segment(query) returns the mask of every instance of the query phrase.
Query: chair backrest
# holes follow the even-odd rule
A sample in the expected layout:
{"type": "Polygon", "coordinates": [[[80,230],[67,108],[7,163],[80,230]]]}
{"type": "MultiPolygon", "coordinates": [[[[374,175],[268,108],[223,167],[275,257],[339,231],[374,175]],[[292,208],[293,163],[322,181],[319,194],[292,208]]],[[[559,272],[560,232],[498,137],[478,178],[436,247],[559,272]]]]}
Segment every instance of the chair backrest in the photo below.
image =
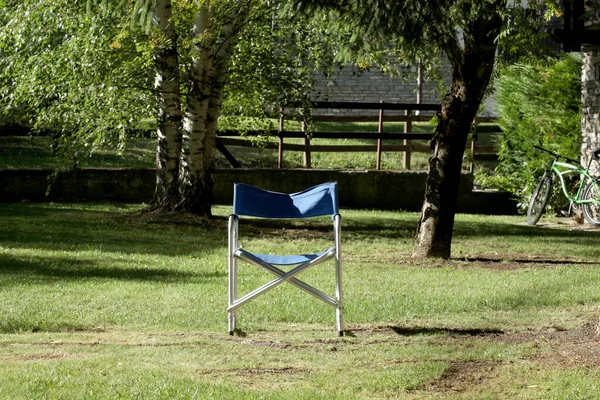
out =
{"type": "Polygon", "coordinates": [[[266,218],[304,218],[328,215],[334,215],[338,213],[337,182],[327,182],[297,193],[289,194],[264,190],[247,184],[234,183],[233,214],[266,218]]]}

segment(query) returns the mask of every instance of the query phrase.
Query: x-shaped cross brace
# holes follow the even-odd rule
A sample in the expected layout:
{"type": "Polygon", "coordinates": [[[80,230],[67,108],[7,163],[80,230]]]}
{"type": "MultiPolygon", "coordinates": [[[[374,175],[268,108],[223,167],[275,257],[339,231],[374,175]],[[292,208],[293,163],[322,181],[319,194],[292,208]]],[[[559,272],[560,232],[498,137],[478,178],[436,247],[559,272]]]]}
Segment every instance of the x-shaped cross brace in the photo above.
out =
{"type": "Polygon", "coordinates": [[[227,311],[232,312],[262,294],[278,286],[284,282],[288,282],[314,296],[326,303],[334,307],[338,307],[338,300],[298,279],[294,276],[313,266],[328,260],[329,259],[335,257],[336,248],[330,248],[327,252],[312,260],[304,262],[287,272],[280,269],[271,264],[265,262],[254,255],[238,247],[234,252],[234,256],[244,261],[264,268],[278,277],[266,284],[237,299],[228,307],[227,311]]]}

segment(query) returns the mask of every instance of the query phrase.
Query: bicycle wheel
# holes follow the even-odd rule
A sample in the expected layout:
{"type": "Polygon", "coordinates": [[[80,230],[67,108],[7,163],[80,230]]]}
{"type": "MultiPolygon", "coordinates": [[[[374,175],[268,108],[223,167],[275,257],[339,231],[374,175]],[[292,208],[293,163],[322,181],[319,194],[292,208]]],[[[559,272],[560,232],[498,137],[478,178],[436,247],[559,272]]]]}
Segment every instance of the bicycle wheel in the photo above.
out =
{"type": "MultiPolygon", "coordinates": [[[[600,226],[600,205],[591,203],[585,203],[581,205],[582,211],[584,216],[587,221],[596,226],[600,226]]],[[[581,200],[600,200],[600,182],[597,181],[595,185],[593,182],[588,182],[584,188],[582,192],[581,200]]]]}
{"type": "Polygon", "coordinates": [[[534,225],[538,222],[542,215],[544,211],[550,195],[550,190],[553,182],[546,171],[542,177],[531,197],[527,213],[527,220],[529,225],[534,225]]]}

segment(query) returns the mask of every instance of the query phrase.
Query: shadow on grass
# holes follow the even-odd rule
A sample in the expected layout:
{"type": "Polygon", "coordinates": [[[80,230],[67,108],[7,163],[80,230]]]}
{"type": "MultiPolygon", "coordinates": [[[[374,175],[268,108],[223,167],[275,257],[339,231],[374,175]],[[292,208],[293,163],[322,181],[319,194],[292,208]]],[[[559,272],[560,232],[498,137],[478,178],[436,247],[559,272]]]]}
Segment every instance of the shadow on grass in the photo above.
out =
{"type": "Polygon", "coordinates": [[[533,258],[528,259],[524,258],[505,258],[507,257],[499,258],[477,257],[460,258],[462,257],[453,257],[453,259],[464,261],[478,263],[476,262],[485,263],[494,263],[503,264],[509,262],[513,263],[534,265],[538,264],[543,266],[550,265],[563,265],[566,263],[575,263],[579,265],[596,265],[600,264],[600,261],[593,261],[577,260],[575,261],[563,258],[555,259],[549,257],[533,258]]]}
{"type": "MultiPolygon", "coordinates": [[[[173,256],[197,254],[201,256],[213,250],[225,251],[227,240],[227,220],[223,216],[210,219],[178,214],[155,214],[132,212],[130,206],[111,204],[107,206],[30,204],[0,204],[0,242],[16,248],[34,248],[56,250],[98,250],[116,252],[173,256]]],[[[597,231],[548,228],[507,222],[496,216],[484,222],[464,220],[459,217],[455,223],[454,242],[479,238],[483,241],[501,241],[511,237],[521,237],[525,240],[557,241],[562,244],[593,247],[600,245],[600,238],[597,231]]],[[[342,241],[353,242],[383,240],[412,242],[417,228],[418,213],[387,212],[362,214],[353,210],[346,214],[342,211],[342,241]]],[[[240,234],[268,239],[281,237],[283,233],[291,234],[297,237],[327,239],[332,237],[332,221],[324,218],[304,220],[275,220],[243,219],[240,224],[240,234]]]]}
{"type": "MultiPolygon", "coordinates": [[[[554,239],[564,241],[571,241],[578,244],[583,244],[587,241],[600,244],[599,230],[572,230],[567,227],[558,229],[505,222],[499,222],[496,216],[495,220],[483,222],[485,223],[455,220],[453,239],[479,238],[512,237],[554,239]]],[[[349,216],[345,218],[342,210],[342,230],[344,239],[358,240],[369,239],[413,240],[418,224],[418,214],[398,212],[399,218],[378,217],[374,218],[349,216]]],[[[329,221],[320,220],[316,222],[310,220],[299,222],[292,220],[278,220],[274,222],[267,220],[252,220],[242,222],[251,226],[259,235],[261,228],[265,234],[277,234],[277,230],[304,230],[308,232],[331,232],[332,226],[329,221]]]]}
{"type": "Polygon", "coordinates": [[[495,334],[504,334],[504,331],[497,329],[456,329],[446,328],[424,327],[411,327],[411,328],[395,326],[389,326],[388,328],[399,335],[408,336],[431,335],[438,335],[442,334],[445,335],[468,336],[475,336],[495,334]]]}
{"type": "Polygon", "coordinates": [[[29,279],[33,277],[42,277],[49,283],[55,280],[71,279],[75,280],[86,279],[110,279],[140,281],[175,282],[186,282],[190,283],[209,282],[217,278],[222,280],[226,275],[226,271],[220,272],[184,272],[162,268],[158,269],[153,269],[137,267],[102,267],[89,260],[75,260],[65,257],[49,258],[38,257],[26,260],[21,258],[0,254],[0,276],[29,279]]]}
{"type": "Polygon", "coordinates": [[[92,209],[90,205],[79,205],[72,207],[62,205],[52,206],[45,204],[0,204],[0,243],[17,248],[76,251],[81,250],[97,250],[130,254],[152,254],[172,256],[196,254],[226,248],[227,240],[226,221],[222,218],[206,219],[192,216],[172,215],[155,215],[131,211],[123,205],[123,211],[114,211],[115,207],[111,204],[111,210],[92,209]]]}

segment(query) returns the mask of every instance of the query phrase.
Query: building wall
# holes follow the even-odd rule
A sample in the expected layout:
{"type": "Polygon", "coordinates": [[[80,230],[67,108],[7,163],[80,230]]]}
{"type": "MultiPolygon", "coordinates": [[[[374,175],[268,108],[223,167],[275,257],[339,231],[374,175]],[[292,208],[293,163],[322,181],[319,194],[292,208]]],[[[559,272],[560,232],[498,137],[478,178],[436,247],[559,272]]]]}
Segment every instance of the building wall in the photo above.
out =
{"type": "MultiPolygon", "coordinates": [[[[417,103],[417,71],[416,66],[405,69],[406,77],[391,77],[375,66],[366,71],[361,71],[355,66],[349,65],[337,71],[329,80],[322,76],[318,76],[312,100],[329,101],[375,103],[382,101],[393,103],[417,103]]],[[[438,82],[423,81],[421,103],[435,103],[439,102],[438,82]]],[[[377,110],[315,110],[314,115],[377,115],[377,110]]],[[[445,84],[450,82],[450,73],[449,67],[443,70],[445,84]]],[[[391,111],[385,113],[393,115],[391,111]]],[[[400,111],[395,113],[404,113],[400,111]]]]}
{"type": "MultiPolygon", "coordinates": [[[[582,150],[582,164],[586,166],[590,156],[589,152],[600,148],[600,46],[584,45],[583,49],[582,86],[582,134],[583,139],[582,150]]],[[[592,163],[592,170],[595,175],[600,175],[600,169],[597,163],[592,163]]]]}
{"type": "MultiPolygon", "coordinates": [[[[314,93],[311,99],[321,101],[358,102],[375,103],[382,101],[393,103],[417,103],[417,94],[418,86],[417,82],[416,65],[407,69],[407,78],[398,77],[392,78],[377,67],[373,67],[368,71],[359,72],[357,66],[347,66],[335,73],[329,80],[322,76],[318,76],[314,93]]],[[[444,94],[440,92],[438,81],[428,81],[424,79],[420,103],[438,104],[444,94]]],[[[329,115],[346,116],[350,115],[367,116],[378,116],[378,110],[353,110],[330,109],[326,110],[314,110],[313,115],[329,115]]],[[[487,98],[481,116],[498,116],[497,105],[493,96],[487,98]]],[[[449,86],[451,82],[451,74],[450,65],[448,64],[441,69],[444,85],[449,86]]],[[[402,115],[404,111],[386,111],[386,115],[402,115]]],[[[432,114],[432,112],[420,112],[426,115],[432,114]]]]}
{"type": "MultiPolygon", "coordinates": [[[[401,77],[392,78],[377,67],[373,67],[366,71],[360,72],[356,66],[347,66],[335,72],[331,78],[333,82],[329,82],[324,78],[318,79],[315,90],[317,95],[324,100],[335,101],[364,102],[377,102],[381,100],[391,102],[416,102],[417,81],[416,76],[416,67],[406,69],[409,75],[406,80],[401,77]]],[[[424,82],[422,102],[428,103],[437,101],[437,82],[424,82]]]]}

